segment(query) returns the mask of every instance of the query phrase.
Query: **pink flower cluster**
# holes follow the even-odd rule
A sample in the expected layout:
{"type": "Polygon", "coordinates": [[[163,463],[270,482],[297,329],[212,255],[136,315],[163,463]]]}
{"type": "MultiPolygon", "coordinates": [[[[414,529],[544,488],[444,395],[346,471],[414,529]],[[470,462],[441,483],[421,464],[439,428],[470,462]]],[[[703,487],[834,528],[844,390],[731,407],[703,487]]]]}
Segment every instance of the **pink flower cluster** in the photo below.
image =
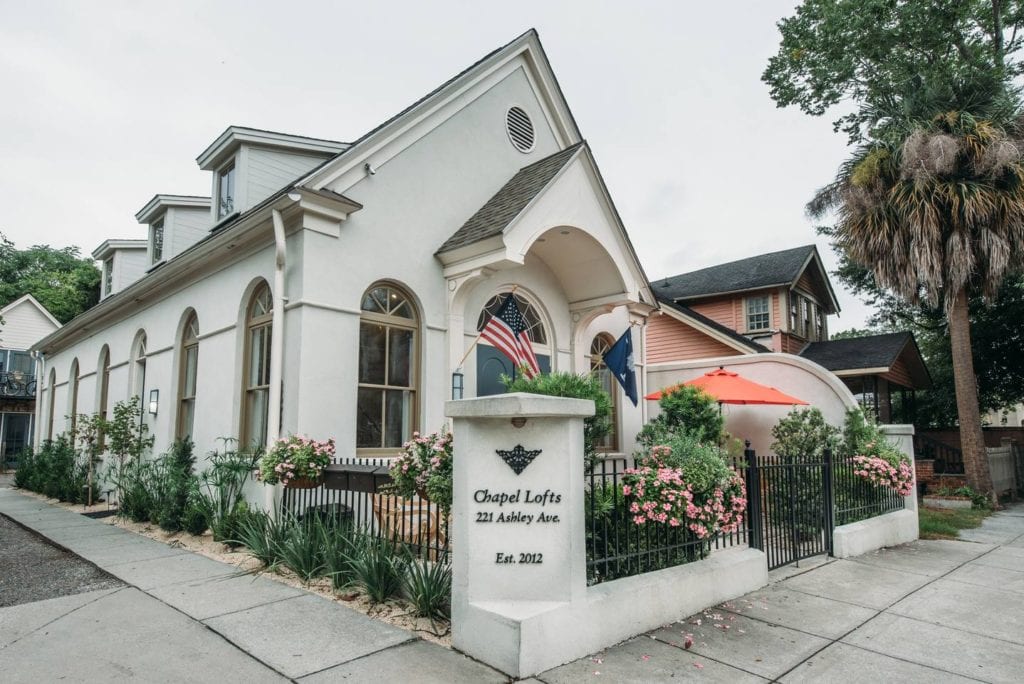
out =
{"type": "Polygon", "coordinates": [[[913,492],[914,474],[910,463],[905,459],[899,459],[897,466],[884,458],[877,456],[858,456],[852,458],[854,466],[854,474],[876,485],[890,488],[902,496],[908,496],[913,492]]]}
{"type": "Polygon", "coordinates": [[[654,446],[647,456],[641,458],[636,468],[627,469],[624,474],[622,492],[630,501],[628,509],[635,525],[643,525],[649,522],[666,524],[672,527],[684,526],[702,540],[720,533],[730,533],[740,529],[747,504],[745,485],[742,477],[734,470],[730,468],[728,477],[709,491],[695,490],[693,484],[686,482],[683,470],[666,464],[665,459],[672,453],[668,446],[654,446]]]}
{"type": "Polygon", "coordinates": [[[282,482],[286,483],[298,478],[318,479],[323,469],[330,463],[335,453],[335,444],[333,439],[320,441],[299,435],[293,435],[275,441],[260,460],[259,479],[268,484],[282,482]]]}
{"type": "Polygon", "coordinates": [[[390,467],[394,491],[400,495],[407,497],[426,491],[428,483],[431,479],[450,473],[453,441],[451,433],[445,431],[426,435],[414,432],[412,439],[404,443],[402,450],[390,467]]]}

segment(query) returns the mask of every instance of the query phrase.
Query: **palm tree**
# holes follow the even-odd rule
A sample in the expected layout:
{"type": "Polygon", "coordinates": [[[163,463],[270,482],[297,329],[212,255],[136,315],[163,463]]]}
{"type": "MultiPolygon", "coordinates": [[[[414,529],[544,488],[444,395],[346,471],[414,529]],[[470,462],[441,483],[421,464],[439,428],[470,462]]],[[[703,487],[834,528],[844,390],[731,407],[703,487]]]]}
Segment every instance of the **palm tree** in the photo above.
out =
{"type": "Polygon", "coordinates": [[[992,484],[982,435],[976,378],[973,367],[968,310],[969,294],[978,293],[991,301],[1005,276],[1024,268],[1024,119],[1019,118],[1016,93],[1001,90],[984,92],[915,93],[884,112],[879,112],[869,138],[840,169],[835,181],[818,192],[807,208],[810,216],[819,218],[834,210],[837,224],[827,231],[850,259],[871,270],[878,284],[914,304],[920,301],[946,308],[951,345],[960,432],[967,483],[977,491],[992,493],[992,484]]]}

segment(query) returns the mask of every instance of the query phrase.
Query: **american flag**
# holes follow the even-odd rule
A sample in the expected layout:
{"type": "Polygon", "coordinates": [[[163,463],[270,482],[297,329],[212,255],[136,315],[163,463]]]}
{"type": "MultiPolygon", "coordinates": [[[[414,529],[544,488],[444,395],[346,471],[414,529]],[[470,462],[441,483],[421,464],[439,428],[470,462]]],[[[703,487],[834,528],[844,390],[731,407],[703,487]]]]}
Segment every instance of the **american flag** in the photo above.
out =
{"type": "Polygon", "coordinates": [[[500,350],[530,379],[540,374],[540,368],[526,330],[526,322],[517,305],[513,295],[509,293],[498,310],[490,319],[481,332],[481,336],[500,350]]]}

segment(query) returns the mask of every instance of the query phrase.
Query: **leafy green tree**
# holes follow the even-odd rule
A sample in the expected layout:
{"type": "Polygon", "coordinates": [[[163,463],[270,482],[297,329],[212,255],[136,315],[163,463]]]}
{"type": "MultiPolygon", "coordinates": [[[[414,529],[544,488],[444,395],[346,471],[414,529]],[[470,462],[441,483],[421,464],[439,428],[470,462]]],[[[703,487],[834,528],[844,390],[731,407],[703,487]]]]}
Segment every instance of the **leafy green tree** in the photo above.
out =
{"type": "MultiPolygon", "coordinates": [[[[943,428],[955,426],[957,421],[956,397],[948,321],[943,307],[932,307],[923,302],[913,305],[876,284],[870,270],[842,258],[837,274],[839,280],[875,309],[866,329],[843,331],[832,336],[837,339],[908,330],[914,334],[932,378],[932,388],[916,393],[916,423],[920,426],[943,428]]],[[[978,383],[979,405],[982,411],[998,410],[1024,402],[1024,339],[1019,322],[1024,319],[1024,277],[1018,275],[1007,278],[994,300],[987,304],[980,296],[972,296],[969,301],[973,361],[978,383]]]]}
{"type": "Polygon", "coordinates": [[[65,323],[97,303],[99,299],[101,274],[91,259],[81,257],[78,247],[69,247],[58,249],[43,245],[35,245],[23,250],[17,249],[13,243],[0,233],[0,308],[26,294],[32,294],[60,323],[65,323]]]}
{"type": "Polygon", "coordinates": [[[680,385],[663,392],[659,402],[661,413],[647,424],[636,438],[643,446],[648,447],[668,442],[677,435],[688,435],[701,442],[717,445],[723,438],[724,420],[716,399],[701,388],[688,385],[680,385]]]}
{"type": "Polygon", "coordinates": [[[807,208],[815,218],[835,211],[836,224],[829,231],[837,248],[853,262],[870,269],[877,283],[911,304],[943,305],[948,318],[957,406],[967,479],[973,488],[991,493],[992,487],[981,429],[977,387],[972,361],[968,301],[973,294],[992,300],[1006,277],[1024,267],[1024,136],[1013,78],[1020,73],[1018,30],[1024,21],[1021,2],[969,0],[937,0],[927,3],[904,0],[804,0],[795,15],[779,23],[783,42],[763,76],[779,106],[796,105],[811,115],[820,115],[838,103],[854,104],[854,111],[835,122],[858,147],[841,167],[835,181],[821,190],[807,208]]]}
{"type": "Polygon", "coordinates": [[[778,22],[781,40],[777,54],[771,57],[762,77],[779,107],[796,106],[809,115],[822,116],[834,106],[853,104],[853,108],[835,121],[835,128],[846,132],[851,142],[864,142],[877,122],[877,111],[889,109],[917,90],[943,88],[954,96],[947,109],[964,109],[965,102],[955,95],[968,96],[980,84],[1001,85],[1023,72],[1016,55],[1024,39],[1024,2],[1013,0],[804,0],[793,15],[778,22]]]}

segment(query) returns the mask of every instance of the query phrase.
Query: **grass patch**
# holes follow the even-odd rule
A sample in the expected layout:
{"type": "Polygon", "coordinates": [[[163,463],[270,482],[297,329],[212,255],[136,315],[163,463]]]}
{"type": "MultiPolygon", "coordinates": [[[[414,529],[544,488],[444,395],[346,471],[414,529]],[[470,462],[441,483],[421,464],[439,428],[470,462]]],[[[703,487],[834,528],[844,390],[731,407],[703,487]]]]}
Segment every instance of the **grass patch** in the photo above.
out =
{"type": "Polygon", "coordinates": [[[992,511],[985,509],[934,509],[922,507],[919,510],[919,530],[921,539],[958,539],[960,530],[965,529],[977,528],[987,516],[991,515],[992,511]]]}

